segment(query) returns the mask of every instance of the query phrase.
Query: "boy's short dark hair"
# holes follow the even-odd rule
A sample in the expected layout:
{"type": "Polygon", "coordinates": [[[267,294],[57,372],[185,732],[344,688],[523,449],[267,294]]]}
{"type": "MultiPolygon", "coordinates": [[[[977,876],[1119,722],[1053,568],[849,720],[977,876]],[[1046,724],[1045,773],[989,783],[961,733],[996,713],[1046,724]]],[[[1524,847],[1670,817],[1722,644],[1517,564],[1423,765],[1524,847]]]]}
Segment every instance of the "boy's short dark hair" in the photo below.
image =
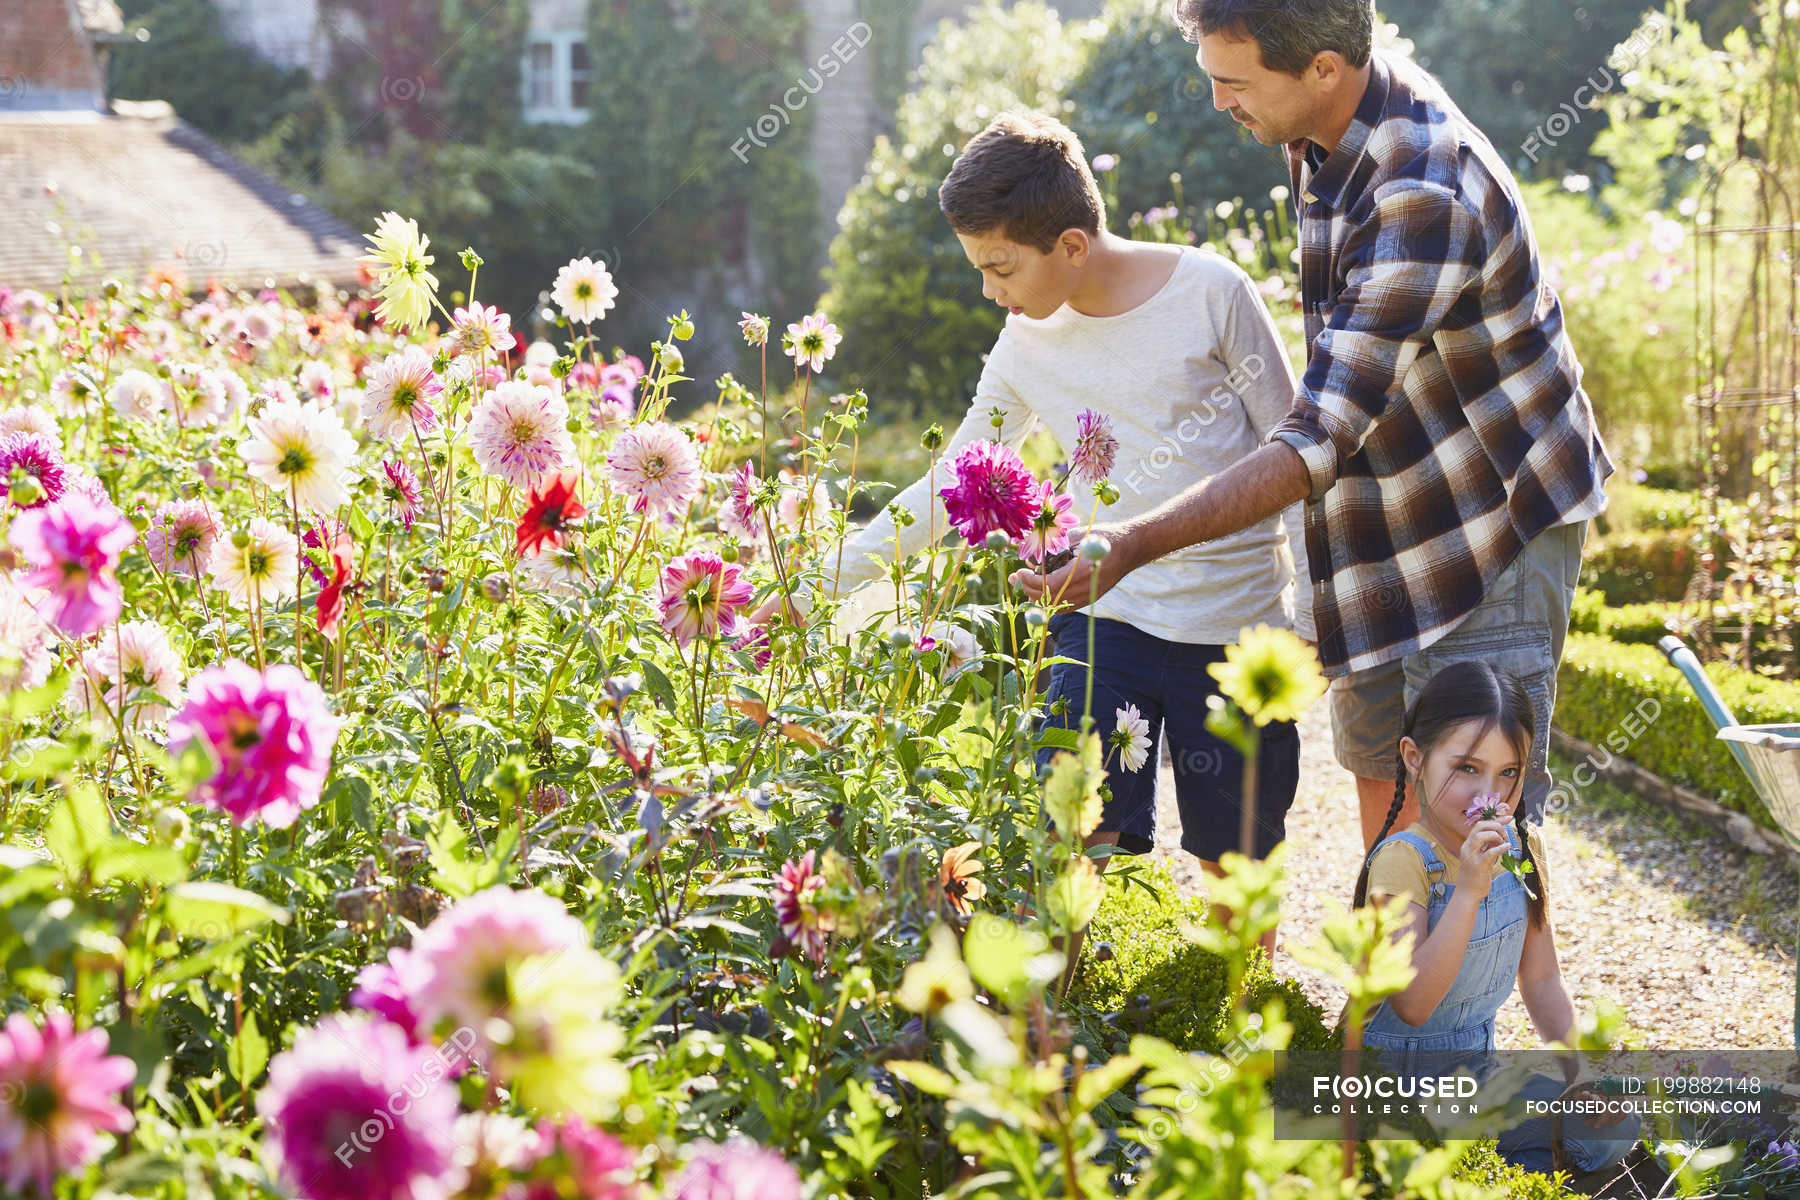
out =
{"type": "Polygon", "coordinates": [[[1320,51],[1336,51],[1357,69],[1368,63],[1373,47],[1374,0],[1176,0],[1176,20],[1185,39],[1197,43],[1202,35],[1223,32],[1232,36],[1253,38],[1257,42],[1265,68],[1299,77],[1320,51]]]}
{"type": "Polygon", "coordinates": [[[1003,113],[966,145],[939,189],[940,208],[956,232],[974,236],[997,232],[1007,239],[1049,253],[1063,232],[1074,227],[1097,237],[1104,224],[1104,206],[1080,140],[1074,132],[1055,118],[1033,113],[1003,113]]]}

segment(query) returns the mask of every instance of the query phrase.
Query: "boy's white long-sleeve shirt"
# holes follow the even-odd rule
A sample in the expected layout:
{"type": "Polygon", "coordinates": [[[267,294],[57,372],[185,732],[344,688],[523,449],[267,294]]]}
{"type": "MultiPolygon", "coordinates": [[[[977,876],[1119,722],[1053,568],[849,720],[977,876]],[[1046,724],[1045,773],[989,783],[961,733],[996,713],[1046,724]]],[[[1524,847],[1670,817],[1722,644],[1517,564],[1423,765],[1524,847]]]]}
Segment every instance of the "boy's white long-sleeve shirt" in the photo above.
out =
{"type": "MultiPolygon", "coordinates": [[[[898,533],[901,556],[921,551],[950,529],[939,491],[951,481],[950,461],[966,444],[986,438],[1018,447],[1041,421],[1068,453],[1076,444],[1077,413],[1091,408],[1111,418],[1119,447],[1110,477],[1121,498],[1098,513],[1099,522],[1114,522],[1144,513],[1251,454],[1287,415],[1297,394],[1294,376],[1275,326],[1249,277],[1233,263],[1210,251],[1184,246],[1172,275],[1155,295],[1124,314],[1093,318],[1065,306],[1044,320],[1010,315],[986,363],[967,414],[938,457],[934,471],[894,497],[916,520],[898,533]],[[997,408],[1004,418],[997,432],[990,419],[997,408]]],[[[1172,642],[1233,644],[1244,627],[1267,622],[1314,641],[1311,580],[1306,568],[1302,503],[1298,502],[1282,513],[1230,536],[1172,553],[1125,576],[1095,607],[1096,612],[1172,642]]],[[[885,510],[845,542],[838,582],[840,594],[885,576],[896,554],[894,522],[885,510]]],[[[1085,527],[1097,504],[1083,487],[1073,492],[1085,527]]]]}

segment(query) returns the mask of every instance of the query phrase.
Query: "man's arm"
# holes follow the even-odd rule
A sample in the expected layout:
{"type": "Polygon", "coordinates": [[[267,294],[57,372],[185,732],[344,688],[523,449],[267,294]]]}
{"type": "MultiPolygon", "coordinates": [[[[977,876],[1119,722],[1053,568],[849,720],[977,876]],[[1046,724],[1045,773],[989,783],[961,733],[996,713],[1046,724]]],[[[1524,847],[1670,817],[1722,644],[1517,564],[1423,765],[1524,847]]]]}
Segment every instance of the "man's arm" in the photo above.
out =
{"type": "Polygon", "coordinates": [[[1096,566],[1078,557],[1046,578],[1022,569],[1011,578],[1034,601],[1046,594],[1081,608],[1105,593],[1128,573],[1178,549],[1224,537],[1269,518],[1309,495],[1310,475],[1298,451],[1284,441],[1264,445],[1223,472],[1192,487],[1153,510],[1127,522],[1095,529],[1112,540],[1112,552],[1096,566]]]}

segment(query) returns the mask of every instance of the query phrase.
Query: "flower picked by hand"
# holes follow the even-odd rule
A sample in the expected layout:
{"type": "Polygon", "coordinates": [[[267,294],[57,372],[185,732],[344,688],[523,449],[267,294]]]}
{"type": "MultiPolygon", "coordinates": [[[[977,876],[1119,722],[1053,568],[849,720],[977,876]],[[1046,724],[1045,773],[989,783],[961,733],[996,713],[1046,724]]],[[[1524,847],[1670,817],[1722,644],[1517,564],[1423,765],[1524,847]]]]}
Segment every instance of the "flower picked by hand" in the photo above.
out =
{"type": "MultiPolygon", "coordinates": [[[[1500,795],[1491,793],[1476,798],[1464,811],[1465,821],[1472,823],[1479,820],[1497,821],[1504,825],[1511,822],[1511,812],[1500,795]]],[[[1524,877],[1534,871],[1533,863],[1516,858],[1509,849],[1502,854],[1500,862],[1501,866],[1520,880],[1528,895],[1537,895],[1524,877]]]]}

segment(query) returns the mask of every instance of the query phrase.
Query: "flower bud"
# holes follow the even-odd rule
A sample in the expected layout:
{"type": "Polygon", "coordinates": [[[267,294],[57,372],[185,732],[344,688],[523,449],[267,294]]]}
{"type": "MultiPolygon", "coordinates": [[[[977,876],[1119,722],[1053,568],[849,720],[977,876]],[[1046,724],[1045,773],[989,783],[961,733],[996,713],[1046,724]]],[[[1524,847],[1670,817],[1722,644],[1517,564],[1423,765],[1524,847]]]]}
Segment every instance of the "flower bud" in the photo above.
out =
{"type": "Polygon", "coordinates": [[[40,481],[29,473],[19,472],[14,479],[9,490],[10,500],[20,508],[33,506],[45,499],[46,493],[40,481]]]}
{"type": "Polygon", "coordinates": [[[988,532],[985,541],[985,545],[988,550],[997,553],[1003,553],[1011,543],[1011,539],[1001,530],[995,529],[988,532]]]}
{"type": "Polygon", "coordinates": [[[1107,537],[1098,533],[1092,533],[1083,538],[1079,550],[1081,558],[1091,563],[1097,563],[1105,559],[1111,551],[1111,543],[1107,537]]]}
{"type": "Polygon", "coordinates": [[[904,651],[913,647],[915,639],[910,630],[901,628],[893,631],[890,635],[889,641],[893,649],[897,651],[904,651]]]}
{"type": "Polygon", "coordinates": [[[173,806],[162,806],[155,812],[152,822],[154,835],[158,841],[174,845],[186,839],[190,828],[190,818],[184,810],[173,806]]]}
{"type": "Polygon", "coordinates": [[[493,573],[484,577],[481,584],[482,592],[487,599],[496,603],[506,599],[510,591],[510,579],[505,574],[493,573]]]}
{"type": "Polygon", "coordinates": [[[1044,627],[1047,623],[1047,616],[1041,607],[1031,607],[1026,610],[1024,617],[1027,628],[1036,629],[1044,627]]]}
{"type": "Polygon", "coordinates": [[[935,452],[942,447],[944,440],[944,433],[942,425],[933,423],[924,433],[921,438],[921,447],[930,452],[935,452]]]}
{"type": "Polygon", "coordinates": [[[249,544],[251,539],[246,531],[240,530],[233,533],[231,540],[232,545],[237,549],[241,550],[246,548],[249,544]]]}
{"type": "Polygon", "coordinates": [[[1103,479],[1094,486],[1094,493],[1099,502],[1105,506],[1110,506],[1118,501],[1120,494],[1116,486],[1108,479],[1103,479]]]}
{"type": "Polygon", "coordinates": [[[735,563],[739,561],[740,553],[738,545],[734,542],[729,542],[720,547],[720,558],[727,563],[735,563]]]}

